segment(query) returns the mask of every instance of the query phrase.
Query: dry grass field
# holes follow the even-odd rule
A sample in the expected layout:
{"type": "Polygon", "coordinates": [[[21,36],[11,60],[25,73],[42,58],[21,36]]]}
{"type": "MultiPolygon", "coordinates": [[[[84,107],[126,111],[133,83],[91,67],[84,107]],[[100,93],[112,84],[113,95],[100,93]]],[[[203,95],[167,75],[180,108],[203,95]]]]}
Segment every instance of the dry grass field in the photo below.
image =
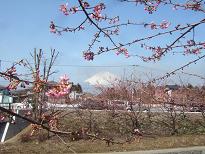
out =
{"type": "MultiPolygon", "coordinates": [[[[0,145],[0,154],[42,154],[47,153],[54,154],[69,153],[73,152],[67,147],[69,147],[78,153],[95,153],[100,152],[123,151],[131,151],[156,149],[173,148],[178,147],[201,146],[205,145],[205,128],[201,125],[203,121],[201,118],[200,114],[194,115],[190,114],[185,117],[178,116],[176,122],[177,122],[176,126],[178,131],[176,135],[171,135],[170,128],[166,125],[170,122],[166,114],[158,114],[156,113],[152,115],[151,121],[147,119],[146,113],[143,113],[139,118],[141,126],[141,130],[143,131],[143,137],[139,142],[136,140],[132,140],[132,142],[127,142],[123,144],[115,144],[108,146],[105,141],[99,140],[93,140],[88,138],[84,139],[77,139],[73,141],[70,136],[60,136],[66,143],[66,144],[61,141],[59,137],[51,134],[49,139],[47,139],[47,132],[40,130],[36,135],[32,137],[25,138],[21,137],[31,132],[31,126],[28,127],[16,136],[9,140],[5,143],[0,145]],[[166,123],[164,125],[163,119],[166,123]]],[[[106,137],[104,138],[112,137],[114,141],[124,141],[130,136],[130,132],[132,125],[131,121],[130,116],[123,112],[97,111],[80,111],[72,112],[68,113],[63,112],[60,114],[65,115],[59,122],[59,129],[66,131],[74,131],[80,128],[85,127],[90,127],[91,133],[98,132],[100,137],[106,137]]]]}

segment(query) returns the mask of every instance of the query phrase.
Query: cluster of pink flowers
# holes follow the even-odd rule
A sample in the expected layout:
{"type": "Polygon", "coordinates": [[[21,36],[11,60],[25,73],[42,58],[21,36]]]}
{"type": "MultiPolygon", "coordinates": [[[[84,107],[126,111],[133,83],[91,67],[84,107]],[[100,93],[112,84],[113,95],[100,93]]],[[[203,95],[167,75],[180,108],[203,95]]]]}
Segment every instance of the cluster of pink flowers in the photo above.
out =
{"type": "Polygon", "coordinates": [[[86,52],[84,52],[83,55],[84,59],[89,61],[94,59],[94,53],[90,51],[86,52]]]}
{"type": "Polygon", "coordinates": [[[116,34],[114,35],[119,35],[119,28],[117,28],[113,30],[111,34],[111,35],[116,34]]]}
{"type": "Polygon", "coordinates": [[[147,6],[143,9],[147,11],[148,11],[149,14],[152,14],[155,10],[156,12],[157,6],[147,6]]]}
{"type": "Polygon", "coordinates": [[[104,3],[99,3],[101,4],[96,5],[93,10],[93,12],[90,17],[98,21],[104,18],[101,14],[102,10],[106,8],[105,7],[104,3]]]}
{"type": "Polygon", "coordinates": [[[144,10],[148,11],[149,14],[152,14],[155,10],[156,12],[157,8],[162,1],[163,0],[134,0],[136,1],[132,1],[136,3],[136,5],[139,3],[145,5],[145,6],[144,10]]]}
{"type": "Polygon", "coordinates": [[[11,68],[7,69],[8,70],[4,73],[7,73],[9,75],[16,75],[16,67],[12,66],[11,68]]]}
{"type": "MultiPolygon", "coordinates": [[[[69,8],[67,3],[65,4],[60,5],[60,9],[59,9],[63,14],[67,16],[67,15],[74,14],[77,12],[82,11],[82,9],[86,9],[87,10],[90,17],[98,22],[104,20],[108,21],[109,24],[114,24],[119,21],[119,17],[110,18],[105,15],[103,15],[101,14],[104,9],[106,8],[104,3],[100,3],[96,5],[92,6],[86,1],[80,0],[83,8],[80,7],[82,6],[74,6],[69,8]]],[[[58,33],[56,34],[61,35],[62,32],[75,32],[77,30],[83,30],[85,29],[83,25],[83,23],[81,26],[74,28],[64,28],[56,26],[53,21],[51,21],[50,26],[50,32],[53,33],[58,33]]],[[[114,33],[117,33],[117,31],[114,31],[114,33]]]]}
{"type": "Polygon", "coordinates": [[[74,14],[75,13],[79,10],[78,7],[74,6],[75,7],[70,8],[70,12],[74,14]]]}
{"type": "Polygon", "coordinates": [[[155,24],[157,23],[152,22],[149,24],[151,29],[153,30],[156,29],[161,28],[162,29],[166,29],[170,26],[170,22],[169,22],[165,20],[163,20],[161,24],[160,22],[160,25],[155,24]]]}
{"type": "Polygon", "coordinates": [[[153,49],[153,50],[155,53],[155,54],[157,57],[162,55],[163,51],[163,49],[162,48],[158,46],[158,47],[153,49]]]}
{"type": "Polygon", "coordinates": [[[81,25],[80,27],[79,25],[79,30],[85,30],[85,27],[81,25]]]}
{"type": "MultiPolygon", "coordinates": [[[[70,14],[68,13],[72,13],[72,14],[76,13],[79,9],[78,7],[74,6],[70,8],[67,7],[67,4],[62,4],[61,6],[60,4],[60,9],[59,9],[63,14],[67,16],[68,15],[70,14]]],[[[83,6],[87,6],[87,4],[86,3],[82,3],[85,5],[83,6]]],[[[89,5],[90,4],[88,4],[88,5],[89,5]]],[[[87,7],[85,7],[85,8],[86,8],[87,7]]]]}
{"type": "Polygon", "coordinates": [[[50,32],[52,33],[56,33],[57,29],[56,31],[56,27],[53,21],[51,21],[50,26],[50,32]]]}
{"type": "Polygon", "coordinates": [[[58,130],[57,125],[58,127],[58,116],[55,116],[55,115],[51,117],[48,123],[49,127],[53,130],[58,130]]]}
{"type": "Polygon", "coordinates": [[[141,48],[145,48],[144,49],[152,51],[153,53],[152,57],[142,57],[143,61],[147,62],[148,61],[152,60],[153,58],[154,57],[158,59],[160,59],[161,55],[162,56],[165,49],[166,48],[163,48],[159,46],[155,47],[153,46],[149,46],[145,44],[141,44],[141,48]]]}
{"type": "Polygon", "coordinates": [[[164,50],[164,49],[159,46],[156,47],[148,46],[144,44],[142,44],[141,47],[143,47],[147,50],[151,50],[154,54],[154,55],[158,57],[159,56],[161,56],[164,50]]]}
{"type": "Polygon", "coordinates": [[[7,87],[8,90],[15,90],[19,84],[21,82],[18,80],[16,80],[10,77],[9,76],[16,76],[17,75],[16,71],[16,67],[12,66],[11,68],[7,69],[8,70],[4,73],[8,75],[8,76],[4,77],[5,79],[10,81],[9,85],[7,87]]]}
{"type": "Polygon", "coordinates": [[[163,20],[163,21],[160,25],[161,30],[162,29],[165,29],[169,27],[170,26],[170,22],[169,22],[165,20],[163,20]]]}
{"type": "Polygon", "coordinates": [[[65,75],[61,77],[60,76],[60,80],[58,84],[52,88],[47,92],[46,93],[47,96],[49,97],[58,98],[66,95],[70,93],[71,85],[69,82],[69,78],[65,75]]]}
{"type": "Polygon", "coordinates": [[[65,15],[69,15],[67,8],[67,4],[62,4],[61,6],[60,4],[60,9],[59,10],[65,15]]]}
{"type": "Polygon", "coordinates": [[[188,40],[187,43],[189,46],[192,46],[196,44],[194,40],[188,40]]]}
{"type": "Polygon", "coordinates": [[[87,2],[82,2],[84,8],[86,8],[90,7],[90,4],[87,2]]]}
{"type": "MultiPolygon", "coordinates": [[[[101,3],[93,7],[93,13],[91,15],[92,18],[98,20],[98,21],[103,18],[101,15],[101,11],[106,8],[105,7],[104,3],[101,3]]],[[[62,4],[61,6],[60,4],[60,9],[59,9],[63,14],[67,16],[68,15],[70,14],[68,13],[73,13],[73,14],[77,12],[78,10],[79,12],[79,7],[74,6],[69,9],[67,6],[67,4],[62,4]]],[[[90,4],[87,2],[82,2],[83,7],[86,9],[90,7],[90,4]]]]}
{"type": "Polygon", "coordinates": [[[161,0],[154,0],[156,1],[152,0],[148,0],[144,1],[144,0],[143,1],[145,4],[145,8],[143,8],[147,11],[148,11],[149,14],[152,14],[155,10],[156,12],[157,8],[161,2],[161,0]]]}
{"type": "Polygon", "coordinates": [[[153,29],[157,29],[157,24],[153,22],[150,23],[150,27],[153,31],[153,29]]]}
{"type": "Polygon", "coordinates": [[[18,77],[19,75],[17,73],[16,66],[19,65],[19,66],[21,65],[26,66],[26,65],[23,60],[19,60],[21,61],[14,63],[12,67],[8,68],[4,73],[3,71],[1,75],[0,76],[0,77],[4,78],[4,79],[9,81],[9,85],[7,87],[8,90],[15,90],[20,83],[21,83],[21,87],[25,88],[26,85],[29,85],[29,82],[27,81],[20,81],[19,77],[18,77]]]}
{"type": "Polygon", "coordinates": [[[110,18],[109,24],[114,24],[118,22],[119,22],[119,16],[117,16],[115,17],[111,19],[110,18]]]}
{"type": "Polygon", "coordinates": [[[38,132],[38,131],[42,129],[43,128],[39,125],[35,124],[31,124],[32,129],[30,130],[32,130],[30,134],[32,136],[38,132]]]}
{"type": "Polygon", "coordinates": [[[16,90],[18,85],[19,85],[20,81],[16,80],[12,80],[7,87],[8,90],[16,90]]]}
{"type": "Polygon", "coordinates": [[[129,57],[129,53],[127,49],[125,48],[121,48],[123,47],[119,48],[118,49],[116,53],[117,55],[122,54],[124,54],[127,59],[129,57]]]}
{"type": "Polygon", "coordinates": [[[201,9],[201,3],[196,1],[196,3],[187,3],[185,6],[186,9],[189,9],[197,11],[201,9]]]}
{"type": "Polygon", "coordinates": [[[195,48],[193,49],[187,48],[186,47],[184,53],[187,54],[196,54],[196,55],[201,53],[200,48],[195,48]]]}

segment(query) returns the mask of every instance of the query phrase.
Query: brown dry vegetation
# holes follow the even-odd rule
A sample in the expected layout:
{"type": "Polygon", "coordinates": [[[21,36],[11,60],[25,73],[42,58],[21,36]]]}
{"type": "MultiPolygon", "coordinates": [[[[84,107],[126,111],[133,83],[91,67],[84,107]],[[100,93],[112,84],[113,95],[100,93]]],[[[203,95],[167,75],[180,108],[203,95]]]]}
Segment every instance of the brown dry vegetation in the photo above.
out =
{"type": "MultiPolygon", "coordinates": [[[[85,140],[87,141],[82,140],[69,143],[67,144],[70,144],[73,150],[74,150],[78,153],[91,153],[117,151],[135,151],[139,150],[158,149],[168,148],[181,147],[196,146],[200,146],[205,145],[205,135],[184,135],[180,136],[163,137],[151,138],[146,138],[142,139],[140,143],[136,142],[128,143],[121,145],[111,145],[109,148],[104,142],[100,141],[96,141],[92,142],[91,140],[85,140]]],[[[33,141],[25,143],[16,142],[14,143],[8,143],[0,145],[0,153],[3,154],[9,154],[13,153],[18,154],[40,154],[49,153],[54,154],[59,153],[57,154],[66,153],[72,153],[63,143],[56,139],[51,139],[53,140],[48,140],[44,142],[33,141]]]]}
{"type": "MultiPolygon", "coordinates": [[[[168,148],[179,147],[196,146],[205,145],[205,129],[202,124],[204,123],[200,114],[186,114],[186,118],[178,117],[177,124],[177,131],[178,129],[177,135],[171,136],[171,131],[167,125],[169,122],[166,118],[166,114],[153,113],[152,116],[151,121],[147,119],[146,113],[142,113],[142,114],[139,118],[141,129],[143,133],[143,137],[140,142],[133,140],[124,144],[115,144],[108,146],[105,141],[97,140],[93,140],[90,138],[86,138],[76,137],[75,134],[68,136],[68,135],[60,137],[74,150],[79,153],[93,152],[91,153],[114,151],[128,151],[154,149],[168,148]],[[73,137],[75,139],[73,142],[73,137]]],[[[59,124],[60,129],[66,131],[70,131],[74,132],[79,130],[81,128],[88,128],[89,132],[90,133],[94,134],[98,133],[100,138],[108,138],[112,137],[116,141],[122,142],[126,140],[131,139],[132,123],[130,117],[127,112],[121,111],[83,111],[79,110],[74,112],[69,110],[70,113],[65,113],[65,111],[60,114],[66,115],[61,120],[59,124]]],[[[47,132],[42,130],[38,132],[35,136],[31,137],[28,135],[32,129],[28,127],[20,134],[15,137],[4,144],[0,145],[0,154],[16,153],[29,154],[36,153],[72,153],[67,147],[58,137],[51,134],[49,140],[47,137],[47,132]]]]}

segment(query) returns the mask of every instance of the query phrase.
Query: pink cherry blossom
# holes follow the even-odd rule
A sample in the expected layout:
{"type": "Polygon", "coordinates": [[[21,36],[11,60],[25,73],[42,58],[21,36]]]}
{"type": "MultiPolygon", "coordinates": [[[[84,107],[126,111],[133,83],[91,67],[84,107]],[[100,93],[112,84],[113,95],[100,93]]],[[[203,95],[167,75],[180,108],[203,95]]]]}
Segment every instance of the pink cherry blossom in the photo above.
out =
{"type": "Polygon", "coordinates": [[[129,57],[129,53],[127,49],[125,48],[119,48],[116,53],[117,55],[122,54],[124,54],[127,59],[129,57]]]}
{"type": "Polygon", "coordinates": [[[150,25],[151,29],[154,30],[152,29],[157,29],[157,25],[153,22],[151,22],[150,25]]]}
{"type": "Polygon", "coordinates": [[[161,30],[162,29],[165,29],[169,27],[170,25],[170,23],[168,21],[164,20],[163,21],[160,25],[161,30]]]}
{"type": "Polygon", "coordinates": [[[94,53],[90,51],[86,52],[84,52],[83,55],[84,58],[89,61],[94,59],[94,53]]]}
{"type": "Polygon", "coordinates": [[[60,76],[60,80],[59,83],[49,90],[48,91],[47,93],[46,91],[46,95],[49,97],[58,98],[66,95],[70,93],[71,84],[69,82],[69,78],[65,75],[61,77],[60,76]]]}
{"type": "Polygon", "coordinates": [[[53,21],[51,21],[50,26],[50,32],[52,33],[56,33],[56,27],[53,21]]]}
{"type": "Polygon", "coordinates": [[[60,4],[60,11],[65,15],[69,15],[67,8],[67,5],[66,4],[62,4],[61,6],[60,4]]]}

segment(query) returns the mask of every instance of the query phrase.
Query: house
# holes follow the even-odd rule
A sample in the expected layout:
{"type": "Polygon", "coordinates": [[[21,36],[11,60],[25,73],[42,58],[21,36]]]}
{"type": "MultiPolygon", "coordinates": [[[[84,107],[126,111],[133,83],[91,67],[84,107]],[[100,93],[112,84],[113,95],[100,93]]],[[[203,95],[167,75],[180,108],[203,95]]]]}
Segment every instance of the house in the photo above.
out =
{"type": "Polygon", "coordinates": [[[165,91],[168,90],[178,90],[180,87],[181,86],[175,85],[165,85],[165,91]]]}
{"type": "Polygon", "coordinates": [[[7,108],[11,108],[11,104],[13,103],[13,98],[8,90],[4,89],[2,90],[0,90],[0,106],[7,108]]]}
{"type": "Polygon", "coordinates": [[[78,100],[82,98],[83,94],[84,93],[79,93],[76,91],[71,91],[70,95],[69,93],[69,98],[72,100],[78,100]]]}
{"type": "Polygon", "coordinates": [[[82,99],[83,93],[82,94],[83,91],[81,86],[78,82],[78,84],[74,85],[76,84],[72,84],[71,91],[69,95],[70,100],[77,100],[82,99]]]}

